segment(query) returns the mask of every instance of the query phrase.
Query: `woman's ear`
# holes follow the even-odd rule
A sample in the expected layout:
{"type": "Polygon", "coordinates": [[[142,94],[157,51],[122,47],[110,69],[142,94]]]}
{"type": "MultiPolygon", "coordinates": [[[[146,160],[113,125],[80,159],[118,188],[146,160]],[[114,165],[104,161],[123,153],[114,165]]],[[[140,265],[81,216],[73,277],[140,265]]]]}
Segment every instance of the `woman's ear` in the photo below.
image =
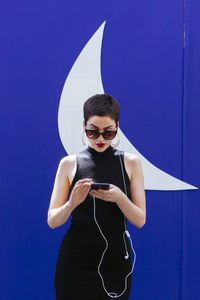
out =
{"type": "Polygon", "coordinates": [[[119,126],[119,121],[117,121],[117,129],[119,126]]]}

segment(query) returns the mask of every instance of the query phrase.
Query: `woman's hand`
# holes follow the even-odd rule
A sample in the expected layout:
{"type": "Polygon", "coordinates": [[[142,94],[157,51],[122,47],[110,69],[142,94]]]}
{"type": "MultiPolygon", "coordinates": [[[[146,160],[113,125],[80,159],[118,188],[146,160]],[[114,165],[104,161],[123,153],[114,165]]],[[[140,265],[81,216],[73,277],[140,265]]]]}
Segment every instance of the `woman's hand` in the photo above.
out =
{"type": "Polygon", "coordinates": [[[94,181],[91,179],[85,178],[87,179],[82,179],[77,181],[72,190],[69,201],[72,206],[75,207],[77,206],[85,200],[90,189],[91,185],[91,183],[94,181]]]}
{"type": "Polygon", "coordinates": [[[116,203],[122,199],[125,195],[121,189],[116,186],[110,183],[109,190],[97,189],[99,190],[91,190],[89,193],[90,196],[93,196],[97,198],[101,199],[105,201],[113,202],[117,202],[116,203]]]}

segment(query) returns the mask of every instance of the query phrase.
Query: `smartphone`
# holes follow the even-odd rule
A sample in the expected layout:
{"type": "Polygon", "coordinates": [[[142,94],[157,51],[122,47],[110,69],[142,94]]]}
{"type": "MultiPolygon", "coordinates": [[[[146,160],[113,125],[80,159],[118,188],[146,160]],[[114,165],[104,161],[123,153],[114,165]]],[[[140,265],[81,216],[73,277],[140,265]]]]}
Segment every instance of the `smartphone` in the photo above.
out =
{"type": "Polygon", "coordinates": [[[108,190],[110,185],[109,183],[91,183],[91,185],[90,192],[93,188],[94,190],[101,189],[108,190]]]}

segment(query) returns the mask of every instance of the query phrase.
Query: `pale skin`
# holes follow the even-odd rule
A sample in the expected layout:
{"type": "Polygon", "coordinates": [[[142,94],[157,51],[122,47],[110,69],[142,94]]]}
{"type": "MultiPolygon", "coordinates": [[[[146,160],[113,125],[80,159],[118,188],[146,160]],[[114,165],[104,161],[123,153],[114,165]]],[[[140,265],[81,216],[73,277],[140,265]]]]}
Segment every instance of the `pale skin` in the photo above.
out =
{"type": "MultiPolygon", "coordinates": [[[[126,171],[130,180],[130,189],[131,199],[128,199],[125,193],[115,185],[111,184],[109,190],[103,190],[101,189],[89,191],[91,183],[93,182],[91,178],[85,178],[77,181],[72,190],[70,197],[69,196],[69,190],[76,171],[76,155],[69,155],[61,159],[57,171],[48,211],[47,223],[52,229],[63,225],[67,220],[74,209],[87,198],[88,193],[92,196],[96,197],[104,201],[115,202],[128,220],[134,225],[139,228],[143,227],[146,221],[146,202],[144,186],[144,180],[141,161],[139,157],[131,153],[124,152],[124,162],[126,171]]],[[[110,116],[95,116],[97,115],[89,117],[86,125],[83,120],[83,130],[86,128],[102,132],[106,130],[115,130],[119,127],[119,122],[116,123],[110,116]]],[[[105,140],[101,134],[98,139],[95,140],[89,139],[90,146],[99,152],[103,152],[109,147],[113,140],[105,140]],[[98,148],[97,143],[105,143],[104,148],[98,148]]]]}

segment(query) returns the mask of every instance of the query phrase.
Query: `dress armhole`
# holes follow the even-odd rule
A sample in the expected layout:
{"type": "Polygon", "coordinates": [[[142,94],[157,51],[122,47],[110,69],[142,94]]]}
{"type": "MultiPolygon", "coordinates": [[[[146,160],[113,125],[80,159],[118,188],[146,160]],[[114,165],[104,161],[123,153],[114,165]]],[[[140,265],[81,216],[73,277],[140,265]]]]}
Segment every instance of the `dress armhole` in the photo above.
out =
{"type": "Polygon", "coordinates": [[[120,154],[122,158],[122,164],[124,172],[125,182],[127,191],[127,195],[129,199],[131,197],[130,192],[130,180],[127,172],[125,167],[124,158],[124,151],[120,151],[120,154]]]}
{"type": "Polygon", "coordinates": [[[124,151],[121,151],[122,162],[125,174],[126,179],[129,184],[130,184],[130,180],[125,166],[124,157],[124,151]]]}
{"type": "Polygon", "coordinates": [[[78,171],[78,155],[74,155],[76,156],[75,163],[75,171],[74,176],[71,183],[69,191],[69,197],[71,193],[71,191],[72,189],[75,184],[78,171]]]}

